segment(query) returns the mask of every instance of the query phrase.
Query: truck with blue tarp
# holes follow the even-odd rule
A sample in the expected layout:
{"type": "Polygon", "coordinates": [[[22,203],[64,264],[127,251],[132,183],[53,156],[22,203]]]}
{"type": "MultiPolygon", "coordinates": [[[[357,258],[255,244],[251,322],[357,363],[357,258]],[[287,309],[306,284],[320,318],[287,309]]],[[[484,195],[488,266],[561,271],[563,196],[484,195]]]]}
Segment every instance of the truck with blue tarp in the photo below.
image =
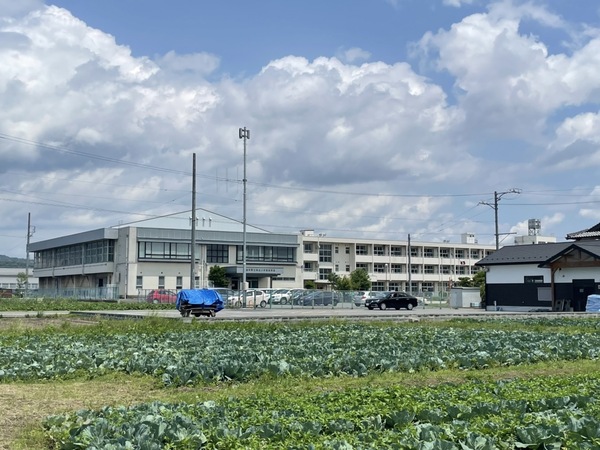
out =
{"type": "Polygon", "coordinates": [[[176,303],[176,308],[184,318],[192,315],[196,317],[205,316],[214,317],[216,313],[224,308],[224,300],[218,291],[204,288],[206,289],[185,289],[178,292],[176,303]]]}

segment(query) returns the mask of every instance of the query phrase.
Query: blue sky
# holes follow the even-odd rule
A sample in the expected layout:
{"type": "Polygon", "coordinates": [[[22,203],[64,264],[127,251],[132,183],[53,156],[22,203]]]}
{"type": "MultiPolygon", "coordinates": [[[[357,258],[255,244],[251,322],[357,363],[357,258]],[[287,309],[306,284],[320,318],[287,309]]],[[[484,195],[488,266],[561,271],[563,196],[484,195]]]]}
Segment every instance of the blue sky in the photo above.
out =
{"type": "Polygon", "coordinates": [[[399,239],[458,242],[462,233],[474,232],[481,243],[494,243],[494,214],[487,205],[495,193],[517,188],[522,193],[503,195],[498,213],[503,244],[511,244],[514,234],[527,233],[527,219],[542,219],[542,233],[562,239],[569,232],[590,227],[600,221],[600,110],[600,7],[595,2],[550,0],[430,0],[229,1],[79,0],[0,0],[0,215],[0,254],[24,256],[27,213],[36,228],[33,241],[190,209],[191,154],[198,156],[199,207],[242,220],[242,144],[237,135],[237,127],[248,126],[253,133],[248,145],[248,222],[276,232],[295,233],[308,227],[332,236],[399,239]]]}

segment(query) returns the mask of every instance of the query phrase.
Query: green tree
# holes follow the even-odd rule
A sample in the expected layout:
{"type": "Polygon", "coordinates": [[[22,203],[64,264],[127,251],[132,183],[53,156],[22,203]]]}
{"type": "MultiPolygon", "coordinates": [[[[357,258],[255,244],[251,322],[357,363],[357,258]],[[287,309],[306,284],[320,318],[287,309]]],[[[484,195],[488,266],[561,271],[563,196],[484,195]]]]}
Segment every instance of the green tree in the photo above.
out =
{"type": "Polygon", "coordinates": [[[362,269],[357,269],[353,271],[350,275],[351,288],[354,290],[371,290],[371,282],[368,274],[366,270],[361,268],[362,269]]]}
{"type": "Polygon", "coordinates": [[[459,287],[473,287],[473,281],[471,277],[459,277],[457,283],[456,281],[456,286],[459,287]]]}
{"type": "Polygon", "coordinates": [[[328,275],[328,279],[332,284],[335,290],[343,291],[352,290],[352,284],[350,279],[346,276],[340,276],[332,272],[328,275]]]}
{"type": "Polygon", "coordinates": [[[304,283],[304,288],[307,289],[316,289],[316,285],[315,281],[311,280],[305,280],[304,283]]]}
{"type": "Polygon", "coordinates": [[[28,275],[24,272],[19,272],[17,275],[17,296],[22,297],[24,296],[24,292],[28,282],[28,275]]]}
{"type": "Polygon", "coordinates": [[[226,272],[224,268],[219,266],[214,266],[210,268],[208,278],[212,283],[214,287],[229,287],[229,280],[226,275],[226,272]]]}
{"type": "Polygon", "coordinates": [[[479,270],[473,277],[473,284],[474,286],[478,286],[480,289],[480,295],[481,299],[485,304],[485,292],[486,276],[486,272],[483,270],[479,270]]]}

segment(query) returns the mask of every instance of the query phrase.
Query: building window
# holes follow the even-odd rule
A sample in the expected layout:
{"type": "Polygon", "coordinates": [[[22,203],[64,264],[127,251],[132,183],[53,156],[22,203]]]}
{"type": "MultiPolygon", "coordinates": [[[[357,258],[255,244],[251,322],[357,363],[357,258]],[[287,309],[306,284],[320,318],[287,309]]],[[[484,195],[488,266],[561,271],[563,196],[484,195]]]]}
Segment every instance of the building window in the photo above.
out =
{"type": "Polygon", "coordinates": [[[304,243],[304,253],[313,253],[313,243],[304,243]]]}
{"type": "Polygon", "coordinates": [[[228,263],[228,253],[229,249],[228,245],[216,244],[210,244],[206,246],[207,257],[207,263],[228,263]]]}
{"type": "Polygon", "coordinates": [[[450,258],[451,256],[451,254],[450,249],[446,248],[442,248],[441,250],[440,248],[440,257],[443,258],[450,258]]]}
{"type": "Polygon", "coordinates": [[[404,265],[398,264],[392,264],[391,267],[391,272],[396,273],[401,273],[404,271],[403,266],[404,265]]]}
{"type": "Polygon", "coordinates": [[[158,288],[160,289],[164,289],[165,287],[165,277],[163,276],[159,276],[158,279],[158,288]]]}
{"type": "Polygon", "coordinates": [[[319,248],[319,261],[322,262],[332,262],[332,245],[330,244],[321,244],[319,248]]]}
{"type": "Polygon", "coordinates": [[[542,283],[544,282],[544,278],[543,275],[537,275],[535,276],[524,276],[524,282],[525,284],[536,283],[542,283]]]}
{"type": "Polygon", "coordinates": [[[400,283],[396,282],[390,282],[389,285],[389,290],[392,291],[399,291],[400,289],[400,283]]]}
{"type": "Polygon", "coordinates": [[[402,256],[402,247],[400,246],[391,246],[390,252],[391,254],[391,256],[398,256],[396,257],[402,256]]]}
{"type": "MultiPolygon", "coordinates": [[[[252,246],[247,246],[247,250],[246,261],[263,262],[295,262],[295,249],[291,247],[252,246]]],[[[237,263],[241,263],[243,260],[243,246],[237,246],[237,263]]]]}
{"type": "Polygon", "coordinates": [[[433,292],[434,290],[434,283],[432,282],[422,282],[422,285],[421,290],[424,292],[433,292]]]}
{"type": "Polygon", "coordinates": [[[339,246],[335,246],[335,254],[339,254],[339,246]]]}
{"type": "Polygon", "coordinates": [[[143,277],[141,276],[136,276],[136,289],[142,289],[143,287],[143,277]]]}
{"type": "Polygon", "coordinates": [[[329,278],[329,276],[332,272],[332,270],[328,268],[319,268],[318,279],[321,280],[328,280],[329,278]]]}
{"type": "Polygon", "coordinates": [[[308,272],[312,272],[314,271],[314,267],[313,262],[306,262],[305,260],[304,265],[304,271],[308,272]]]}
{"type": "Polygon", "coordinates": [[[90,242],[85,244],[85,263],[88,264],[110,262],[114,262],[114,241],[110,240],[101,240],[99,241],[90,242]]]}
{"type": "Polygon", "coordinates": [[[479,254],[480,256],[479,250],[472,249],[470,253],[471,259],[478,259],[480,258],[479,254]]]}
{"type": "Polygon", "coordinates": [[[425,248],[424,251],[424,257],[429,258],[433,258],[435,254],[434,249],[432,248],[425,248]]]}
{"type": "Polygon", "coordinates": [[[446,265],[442,265],[440,268],[441,273],[444,274],[450,274],[451,272],[450,266],[446,265]]]}
{"type": "Polygon", "coordinates": [[[350,254],[350,247],[348,246],[345,247],[345,252],[346,254],[350,254]]]}
{"type": "Polygon", "coordinates": [[[384,291],[385,289],[385,283],[383,282],[373,282],[371,286],[371,289],[374,291],[384,291]]]}
{"type": "Polygon", "coordinates": [[[150,242],[140,241],[138,244],[138,259],[160,259],[183,260],[190,260],[191,257],[190,244],[186,243],[162,242],[150,242]]]}
{"type": "Polygon", "coordinates": [[[197,275],[194,279],[194,288],[196,288],[196,289],[200,287],[200,279],[197,275]]]}
{"type": "Polygon", "coordinates": [[[427,274],[434,274],[435,272],[435,266],[431,265],[425,265],[424,268],[424,273],[427,274]]]}
{"type": "Polygon", "coordinates": [[[415,257],[419,256],[419,248],[417,247],[411,247],[411,252],[410,250],[411,256],[411,257],[415,257]]]}
{"type": "Polygon", "coordinates": [[[339,264],[335,264],[335,272],[339,272],[339,264]]]}
{"type": "Polygon", "coordinates": [[[456,249],[455,254],[457,259],[463,259],[465,256],[465,251],[462,249],[456,249]]]}
{"type": "Polygon", "coordinates": [[[348,264],[346,264],[346,272],[350,272],[350,265],[348,264]]]}
{"type": "Polygon", "coordinates": [[[411,274],[416,274],[420,273],[420,266],[418,265],[412,265],[410,266],[411,274]]]}
{"type": "Polygon", "coordinates": [[[356,245],[356,255],[366,255],[368,254],[367,247],[366,245],[356,245]]]}
{"type": "Polygon", "coordinates": [[[377,256],[383,256],[385,255],[385,251],[384,246],[380,245],[374,245],[373,248],[373,254],[377,256]]]}
{"type": "Polygon", "coordinates": [[[183,287],[183,277],[181,276],[177,276],[176,279],[176,289],[182,289],[183,287]]]}
{"type": "Polygon", "coordinates": [[[375,264],[374,265],[374,272],[379,273],[384,273],[386,272],[387,264],[377,263],[375,264]]]}
{"type": "Polygon", "coordinates": [[[356,265],[356,269],[362,269],[368,272],[368,263],[357,263],[356,265]]]}

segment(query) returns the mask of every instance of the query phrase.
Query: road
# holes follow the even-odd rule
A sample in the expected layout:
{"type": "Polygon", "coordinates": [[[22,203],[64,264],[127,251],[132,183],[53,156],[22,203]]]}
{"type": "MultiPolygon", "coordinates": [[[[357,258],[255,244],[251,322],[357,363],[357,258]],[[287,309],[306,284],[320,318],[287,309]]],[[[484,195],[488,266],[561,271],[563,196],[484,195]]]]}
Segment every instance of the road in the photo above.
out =
{"type": "Polygon", "coordinates": [[[361,320],[390,320],[407,321],[430,320],[445,320],[453,318],[512,317],[557,317],[574,316],[599,317],[600,315],[588,313],[548,312],[529,313],[501,311],[487,311],[482,309],[468,308],[455,309],[446,307],[438,308],[427,308],[419,307],[412,310],[370,310],[358,307],[354,308],[306,307],[268,307],[262,308],[225,309],[217,313],[216,317],[182,318],[177,310],[150,310],[58,311],[32,312],[18,311],[0,312],[0,318],[34,317],[73,314],[83,316],[110,317],[121,318],[127,317],[138,318],[155,316],[189,321],[194,320],[227,321],[241,320],[290,321],[296,320],[341,318],[361,320]]]}

